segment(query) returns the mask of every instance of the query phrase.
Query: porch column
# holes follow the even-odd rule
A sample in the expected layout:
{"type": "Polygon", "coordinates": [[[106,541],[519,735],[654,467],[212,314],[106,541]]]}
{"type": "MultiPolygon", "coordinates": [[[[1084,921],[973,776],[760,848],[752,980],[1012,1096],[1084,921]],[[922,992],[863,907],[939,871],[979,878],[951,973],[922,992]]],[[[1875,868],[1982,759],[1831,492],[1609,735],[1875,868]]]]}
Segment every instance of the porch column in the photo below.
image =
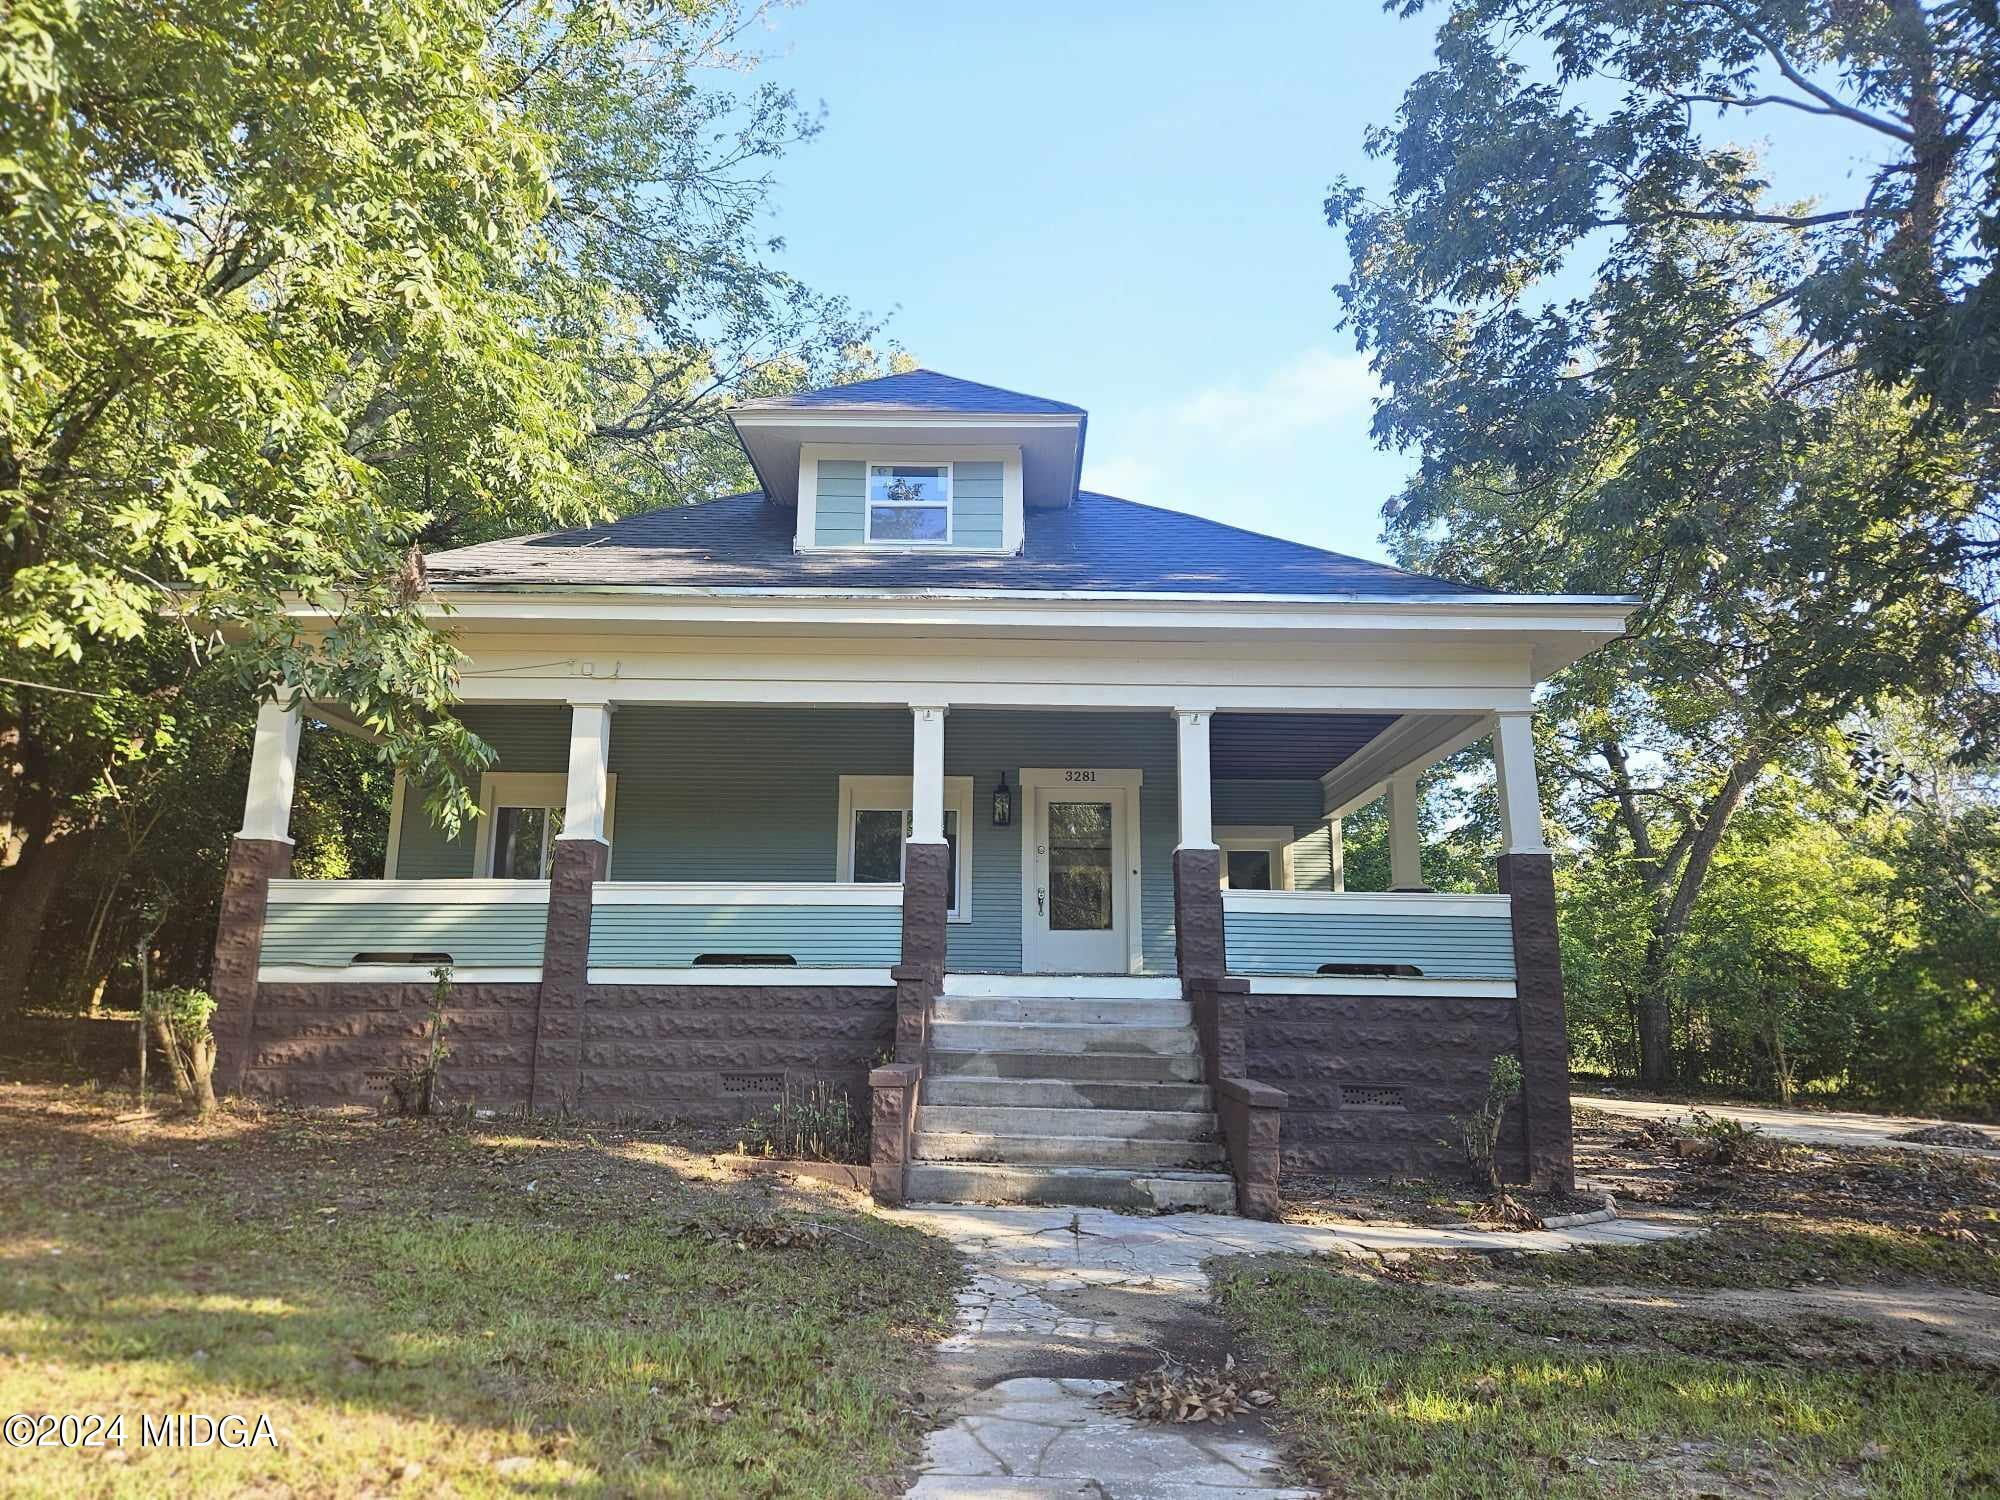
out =
{"type": "Polygon", "coordinates": [[[1205,708],[1177,708],[1174,712],[1177,729],[1177,778],[1179,817],[1178,849],[1216,849],[1213,837],[1210,736],[1212,711],[1205,708]]]}
{"type": "MultiPolygon", "coordinates": [[[[950,904],[950,852],[944,838],[944,735],[947,707],[941,704],[912,703],[912,828],[904,850],[901,961],[891,972],[897,987],[897,1062],[920,1067],[927,1049],[930,1010],[941,988],[946,959],[947,915],[950,904]]],[[[914,1088],[907,1090],[908,1099],[915,1099],[914,1088]]],[[[889,1107],[878,1097],[878,1109],[889,1107]]]]}
{"type": "Polygon", "coordinates": [[[1345,892],[1344,851],[1344,835],[1342,818],[1334,817],[1327,820],[1330,850],[1330,890],[1337,893],[1345,892]]]}
{"type": "Polygon", "coordinates": [[[1493,743],[1503,822],[1503,852],[1498,862],[1498,887],[1509,896],[1522,1072],[1522,1121],[1528,1180],[1538,1186],[1573,1187],[1574,1169],[1565,1008],[1551,856],[1544,841],[1534,762],[1531,715],[1523,711],[1496,714],[1493,743]]]}
{"type": "Polygon", "coordinates": [[[609,850],[606,814],[609,745],[612,704],[599,698],[571,701],[572,720],[563,832],[556,838],[552,862],[529,1103],[535,1113],[557,1112],[578,1103],[586,1010],[588,961],[594,885],[607,877],[609,850]]]}
{"type": "Polygon", "coordinates": [[[1548,850],[1543,834],[1532,734],[1532,714],[1525,712],[1496,713],[1492,740],[1503,829],[1503,847],[1508,854],[1546,854],[1548,850]]]}
{"type": "Polygon", "coordinates": [[[606,815],[611,704],[600,702],[573,702],[563,831],[559,839],[594,839],[608,842],[606,815]]]}
{"type": "Polygon", "coordinates": [[[942,705],[911,704],[914,732],[912,782],[912,826],[909,843],[943,844],[944,731],[947,708],[942,705]]]}
{"type": "Polygon", "coordinates": [[[298,694],[281,690],[277,697],[259,705],[252,744],[252,760],[242,829],[233,837],[225,875],[209,980],[218,1005],[212,1025],[218,1048],[217,1084],[226,1092],[240,1091],[253,1046],[258,970],[268,907],[269,881],[287,877],[293,852],[289,824],[302,722],[298,694]]]}
{"type": "Polygon", "coordinates": [[[237,838],[291,842],[288,832],[302,722],[296,695],[282,695],[259,706],[253,739],[250,775],[246,795],[244,821],[237,838]]]}
{"type": "Polygon", "coordinates": [[[1190,984],[1210,985],[1223,975],[1227,966],[1221,889],[1221,853],[1212,836],[1210,725],[1213,710],[1203,707],[1176,707],[1178,823],[1179,840],[1173,854],[1175,927],[1177,964],[1186,994],[1190,984]]]}
{"type": "Polygon", "coordinates": [[[1387,795],[1390,830],[1390,890],[1426,890],[1422,879],[1418,814],[1418,770],[1411,769],[1394,774],[1389,778],[1387,795]]]}

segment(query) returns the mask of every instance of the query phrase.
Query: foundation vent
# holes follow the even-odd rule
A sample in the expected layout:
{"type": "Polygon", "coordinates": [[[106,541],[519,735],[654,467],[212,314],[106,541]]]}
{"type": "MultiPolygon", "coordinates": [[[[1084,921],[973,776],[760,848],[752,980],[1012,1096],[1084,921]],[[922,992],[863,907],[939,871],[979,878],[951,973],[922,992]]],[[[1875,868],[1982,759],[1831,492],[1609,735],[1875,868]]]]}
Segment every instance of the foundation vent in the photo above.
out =
{"type": "Polygon", "coordinates": [[[1406,1109],[1403,1086],[1352,1084],[1339,1085],[1340,1107],[1344,1109],[1377,1109],[1400,1110],[1406,1109]]]}
{"type": "Polygon", "coordinates": [[[721,1075],[723,1094],[739,1096],[756,1095],[778,1095],[783,1092],[785,1075],[781,1072],[773,1073],[725,1073],[721,1075]]]}

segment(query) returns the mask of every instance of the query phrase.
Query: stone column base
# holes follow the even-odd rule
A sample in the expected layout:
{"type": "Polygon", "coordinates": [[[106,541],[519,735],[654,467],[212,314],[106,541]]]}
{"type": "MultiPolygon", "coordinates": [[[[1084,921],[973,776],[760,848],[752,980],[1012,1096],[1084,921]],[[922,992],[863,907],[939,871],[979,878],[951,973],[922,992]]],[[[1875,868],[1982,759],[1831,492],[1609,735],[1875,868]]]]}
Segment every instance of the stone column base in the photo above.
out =
{"type": "Polygon", "coordinates": [[[593,887],[608,871],[609,845],[597,839],[558,839],[552,868],[529,1106],[533,1113],[556,1113],[576,1106],[580,1084],[593,887]]]}
{"type": "Polygon", "coordinates": [[[1215,1083],[1218,1112],[1236,1185],[1239,1212],[1246,1217],[1270,1220],[1279,1217],[1280,1117],[1287,1097],[1275,1088],[1240,1078],[1223,1078],[1215,1083]]]}
{"type": "Polygon", "coordinates": [[[922,1073],[921,1065],[898,1063],[873,1069],[869,1075],[871,1133],[870,1170],[873,1198],[886,1205],[899,1205],[906,1201],[905,1170],[910,1159],[922,1073]]]}
{"type": "Polygon", "coordinates": [[[254,1045],[257,979],[268,906],[269,881],[288,877],[294,847],[290,840],[238,838],[233,838],[223,888],[211,970],[211,990],[218,1003],[211,1025],[217,1044],[216,1085],[223,1092],[239,1091],[254,1045]]]}
{"type": "Polygon", "coordinates": [[[1498,862],[1499,887],[1510,899],[1522,1073],[1522,1104],[1528,1182],[1534,1189],[1573,1189],[1575,1181],[1566,1021],[1551,856],[1544,854],[1503,855],[1498,862]]]}

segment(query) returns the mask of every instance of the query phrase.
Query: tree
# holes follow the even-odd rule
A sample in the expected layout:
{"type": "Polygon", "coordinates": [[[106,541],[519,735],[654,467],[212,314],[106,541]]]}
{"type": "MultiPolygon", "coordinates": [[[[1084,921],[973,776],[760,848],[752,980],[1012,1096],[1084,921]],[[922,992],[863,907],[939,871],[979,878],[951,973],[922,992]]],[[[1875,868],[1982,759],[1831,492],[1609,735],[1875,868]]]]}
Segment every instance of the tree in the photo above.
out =
{"type": "Polygon", "coordinates": [[[1340,290],[1345,316],[1385,386],[1374,432],[1420,455],[1414,479],[1387,509],[1390,539],[1405,563],[1506,588],[1636,594],[1642,602],[1628,641],[1571,671],[1547,703],[1546,751],[1601,858],[1617,849],[1645,893],[1648,931],[1635,987],[1641,1076],[1659,1082],[1673,1070],[1670,991],[1679,950],[1728,827],[1760,781],[1887,694],[1948,695],[1991,707],[1993,391],[2000,327],[1989,329],[1994,177],[1990,65],[1967,39],[1984,24],[1955,7],[1820,2],[1657,5],[1648,0],[1459,0],[1439,30],[1438,67],[1410,85],[1395,127],[1371,134],[1369,149],[1396,166],[1389,202],[1337,184],[1326,212],[1346,232],[1353,272],[1340,290]],[[1782,110],[1903,146],[1873,164],[1864,201],[1833,210],[1780,198],[1762,181],[1754,154],[1693,127],[1694,110],[1782,110]],[[1551,82],[1513,58],[1538,39],[1550,57],[1551,82]]]}
{"type": "Polygon", "coordinates": [[[785,93],[703,81],[746,61],[733,40],[758,12],[729,0],[423,0],[374,8],[310,0],[264,9],[217,0],[21,0],[0,23],[0,259],[7,269],[0,366],[0,1010],[18,1001],[47,905],[104,830],[111,774],[172,744],[214,672],[230,673],[242,704],[282,680],[358,714],[447,825],[474,810],[462,779],[487,753],[451,716],[459,657],[427,617],[418,548],[709,495],[730,479],[713,439],[728,394],[866,365],[866,325],[766,263],[778,246],[755,233],[771,158],[816,128],[785,93]]]}

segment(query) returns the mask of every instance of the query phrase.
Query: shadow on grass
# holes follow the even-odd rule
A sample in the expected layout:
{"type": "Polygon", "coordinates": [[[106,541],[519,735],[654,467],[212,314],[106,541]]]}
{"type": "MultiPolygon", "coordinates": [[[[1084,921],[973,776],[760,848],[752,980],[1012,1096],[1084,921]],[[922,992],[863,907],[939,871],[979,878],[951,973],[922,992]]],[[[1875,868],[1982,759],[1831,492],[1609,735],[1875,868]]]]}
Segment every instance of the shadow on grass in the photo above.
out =
{"type": "Polygon", "coordinates": [[[195,1153],[188,1142],[122,1147],[82,1116],[34,1120],[0,1111],[0,1183],[21,1210],[0,1238],[0,1343],[16,1358],[0,1365],[0,1409],[272,1413],[279,1451],[147,1453],[119,1465],[66,1454],[0,1453],[0,1487],[143,1494],[251,1480],[341,1494],[394,1479],[410,1465],[452,1491],[859,1495],[903,1466],[927,1421],[916,1392],[927,1341],[946,1328],[958,1264],[948,1249],[916,1232],[824,1207],[796,1217],[823,1227],[785,1248],[740,1244],[736,1229],[771,1217],[761,1193],[714,1191],[581,1138],[552,1145],[509,1128],[504,1143],[473,1133],[287,1120],[195,1153]]]}

